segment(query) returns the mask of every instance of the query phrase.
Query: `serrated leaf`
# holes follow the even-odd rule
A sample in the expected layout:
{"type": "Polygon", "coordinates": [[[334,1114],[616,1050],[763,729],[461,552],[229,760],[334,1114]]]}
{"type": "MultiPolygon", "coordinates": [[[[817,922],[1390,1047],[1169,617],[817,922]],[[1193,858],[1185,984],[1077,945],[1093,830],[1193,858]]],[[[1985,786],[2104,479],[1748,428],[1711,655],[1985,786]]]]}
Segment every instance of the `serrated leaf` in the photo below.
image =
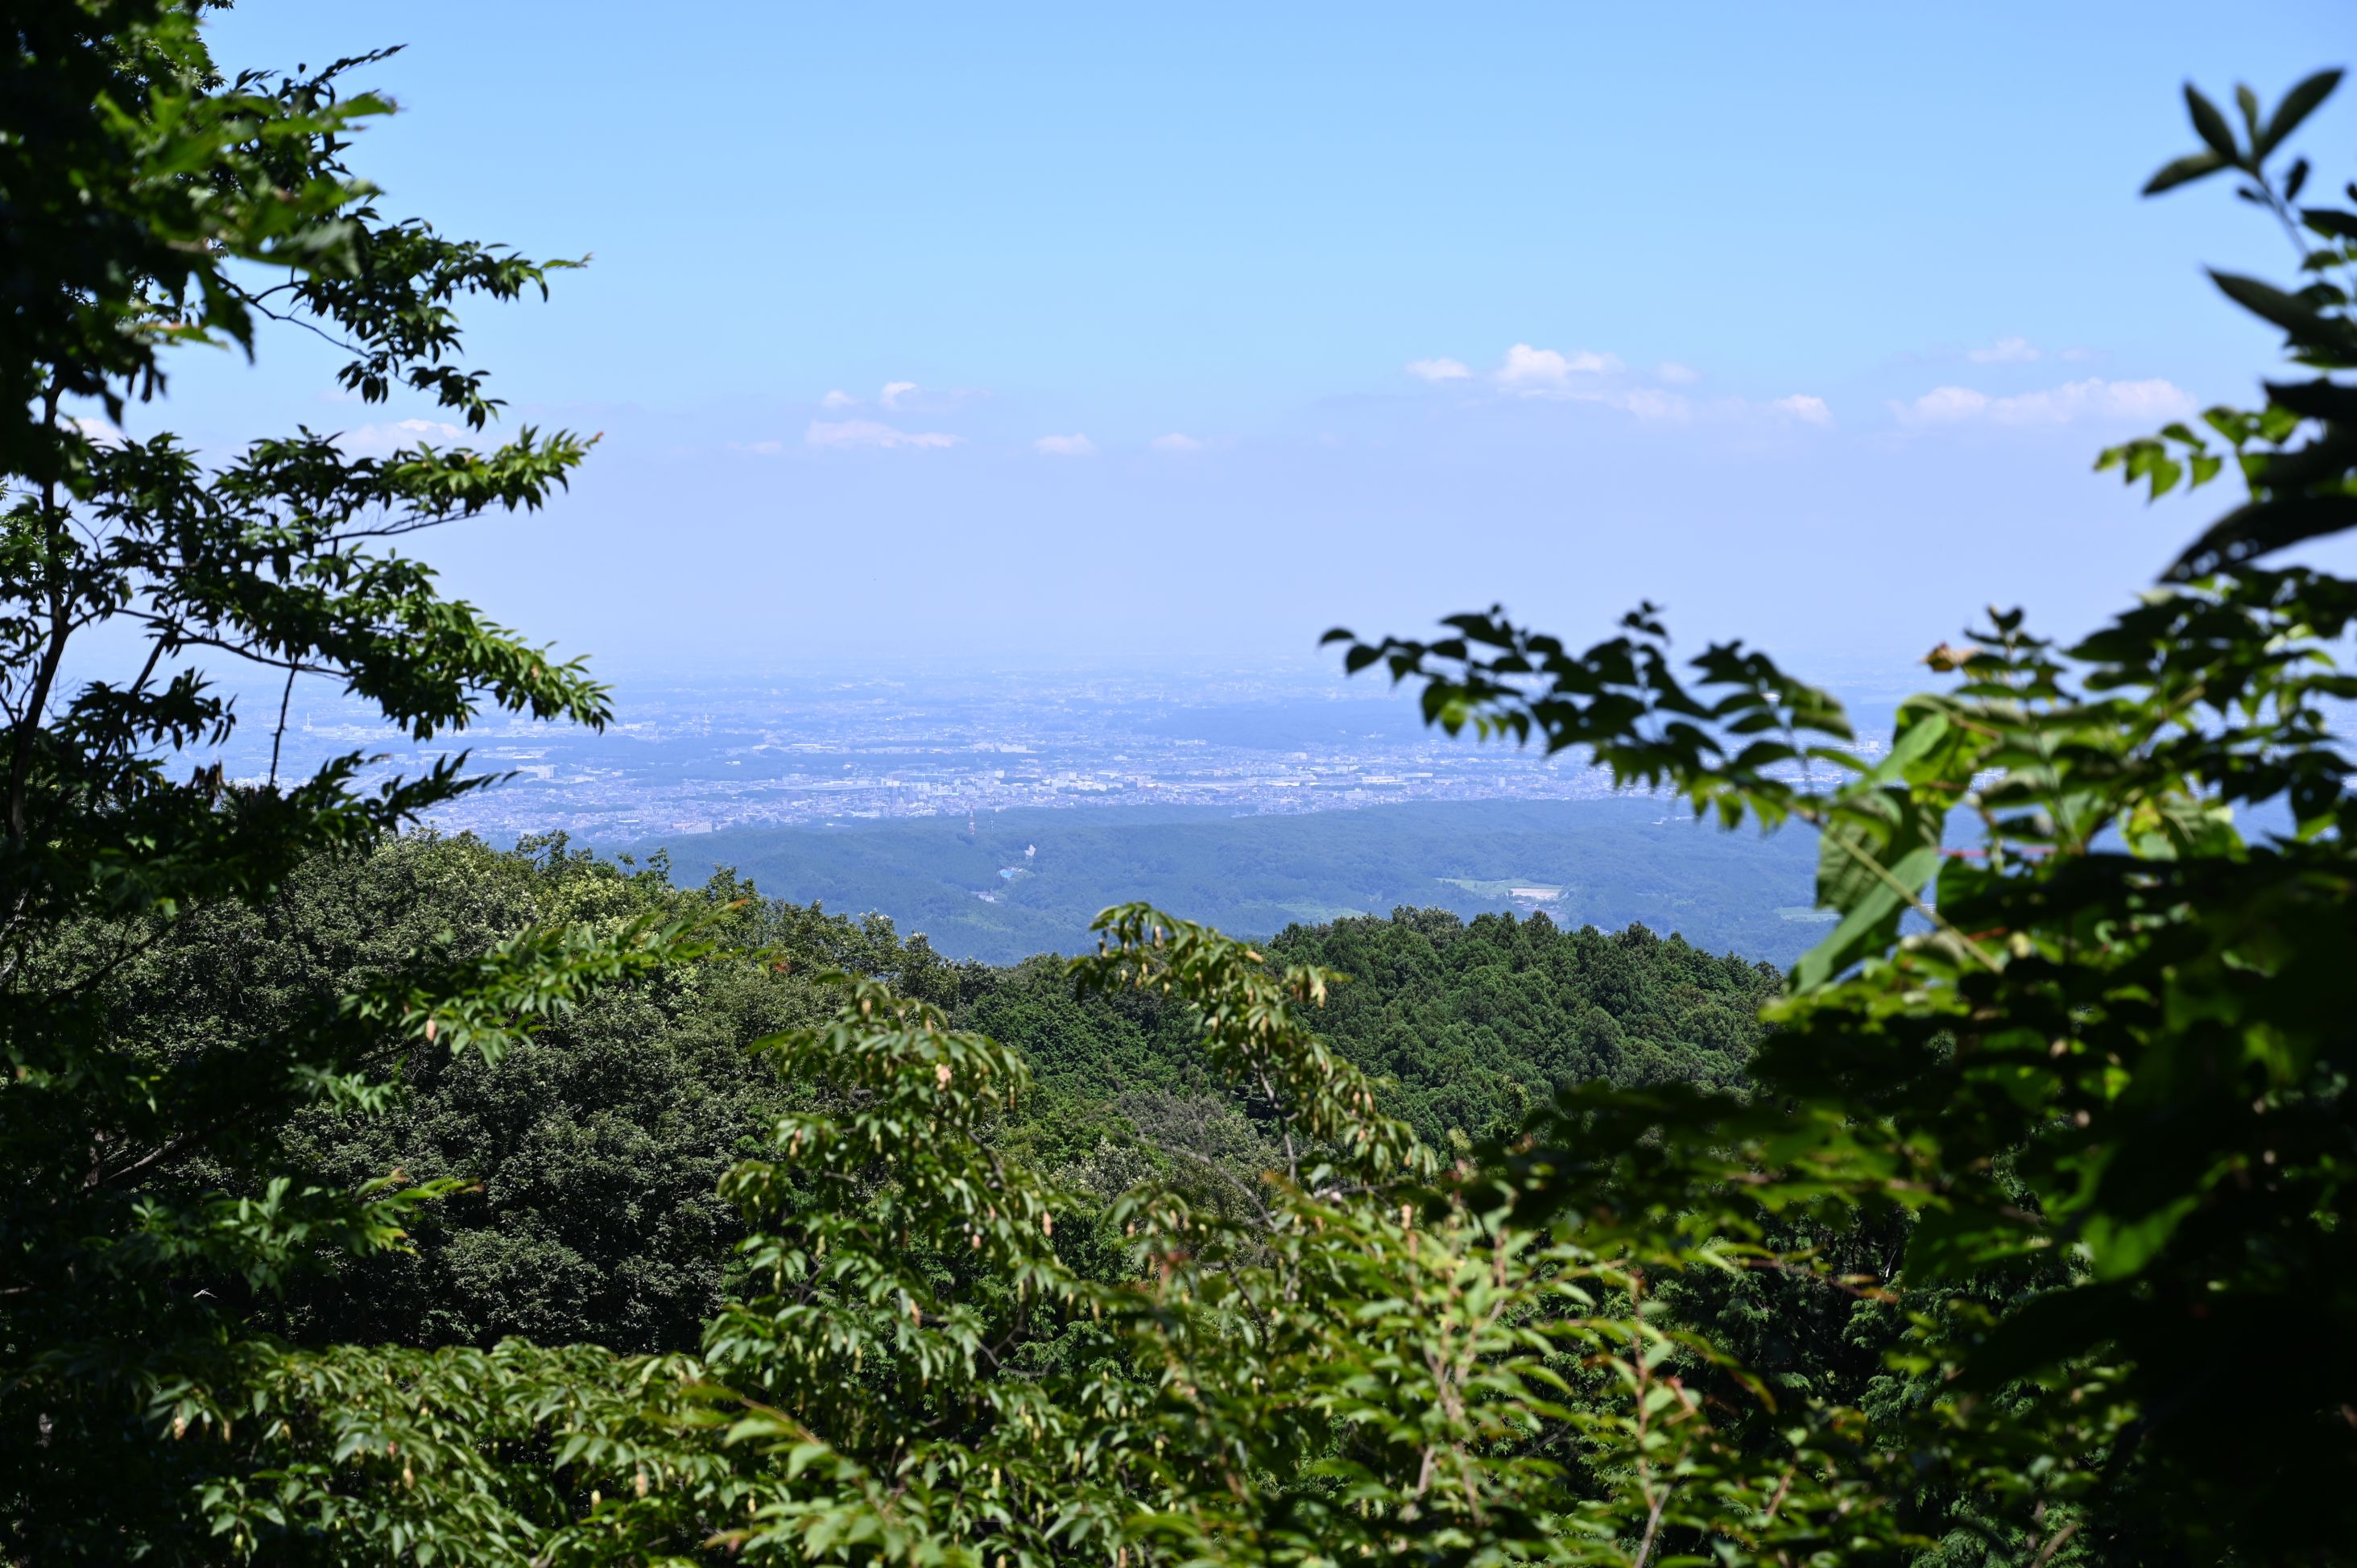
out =
{"type": "MultiPolygon", "coordinates": [[[[1832,981],[1859,960],[1891,946],[1910,900],[1929,883],[1940,865],[1943,812],[1916,800],[1910,789],[1883,787],[1846,798],[1822,832],[1816,904],[1844,913],[1834,931],[1802,957],[1792,972],[1792,988],[1803,993],[1832,981]]],[[[1945,719],[1926,726],[1926,747],[1944,736],[1945,719]]]]}

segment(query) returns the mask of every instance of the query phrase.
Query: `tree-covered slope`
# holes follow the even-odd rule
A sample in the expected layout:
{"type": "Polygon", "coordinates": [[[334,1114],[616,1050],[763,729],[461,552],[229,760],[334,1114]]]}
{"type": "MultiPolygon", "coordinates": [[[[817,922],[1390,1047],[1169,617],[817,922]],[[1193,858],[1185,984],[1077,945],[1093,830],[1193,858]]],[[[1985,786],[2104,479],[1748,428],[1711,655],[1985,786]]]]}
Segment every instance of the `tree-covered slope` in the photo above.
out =
{"type": "MultiPolygon", "coordinates": [[[[839,998],[816,977],[831,968],[888,982],[1023,1056],[1037,1089],[992,1134],[1006,1156],[1112,1197],[1147,1174],[1196,1178],[1205,1202],[1233,1201],[1274,1160],[1265,1107],[1219,1089],[1183,1010],[1153,993],[1082,993],[1060,959],[1041,955],[1007,967],[950,961],[885,918],[834,916],[724,877],[682,887],[663,862],[624,868],[549,838],[501,853],[472,838],[418,833],[308,864],[273,904],[201,911],[126,963],[102,993],[111,1027],[169,1060],[253,1027],[288,1028],[423,950],[476,955],[524,929],[561,920],[613,928],[645,915],[719,917],[737,956],[708,959],[591,994],[491,1062],[386,1037],[368,1065],[396,1086],[382,1107],[310,1110],[273,1133],[286,1165],[341,1187],[397,1169],[406,1182],[459,1178],[467,1189],[417,1212],[409,1249],[344,1260],[254,1306],[301,1340],[490,1345],[508,1334],[638,1350],[688,1348],[725,1294],[737,1218],[716,1193],[721,1174],[803,1092],[747,1048],[764,1036],[825,1018],[839,998]]],[[[1345,972],[1319,1019],[1340,1054],[1378,1077],[1380,1103],[1437,1145],[1509,1124],[1566,1081],[1727,1081],[1741,1072],[1774,972],[1645,931],[1564,930],[1547,919],[1401,908],[1389,917],[1289,927],[1265,950],[1272,964],[1316,963],[1345,972]]],[[[188,1183],[219,1175],[192,1161],[178,1174],[188,1183]]]]}
{"type": "MultiPolygon", "coordinates": [[[[285,1165],[337,1188],[353,1188],[391,1170],[411,1184],[457,1177],[466,1187],[413,1216],[410,1248],[343,1260],[253,1304],[283,1329],[307,1340],[489,1345],[506,1334],[639,1350],[689,1346],[720,1294],[736,1219],[716,1191],[720,1175],[787,1101],[773,1073],[746,1053],[751,1039],[826,1016],[835,999],[812,977],[830,966],[918,984],[931,953],[881,925],[826,918],[726,883],[675,887],[661,864],[627,872],[548,839],[502,854],[472,838],[418,833],[307,863],[268,906],[221,905],[196,913],[123,965],[99,994],[110,1031],[169,1063],[256,1029],[294,1029],[422,950],[469,959],[525,930],[564,921],[617,930],[637,917],[724,917],[715,934],[780,955],[772,964],[736,960],[687,963],[586,996],[492,1060],[381,1034],[362,1064],[393,1085],[387,1101],[309,1107],[280,1125],[260,1128],[285,1165]]],[[[191,1159],[175,1173],[185,1186],[230,1176],[191,1159]]]]}
{"type": "Polygon", "coordinates": [[[1352,978],[1332,992],[1321,1026],[1357,1066],[1396,1083],[1385,1109],[1409,1121],[1426,1140],[1444,1144],[1450,1131],[1519,1124],[1523,1106],[1570,1083],[1735,1082],[1760,1033],[1758,1008],[1775,994],[1780,977],[1773,966],[1704,952],[1674,936],[1663,939],[1639,925],[1609,934],[1590,927],[1566,931],[1541,914],[1519,920],[1510,915],[1483,915],[1467,924],[1438,909],[1400,910],[1387,919],[1356,918],[1285,930],[1271,948],[1278,961],[1330,967],[1352,978]]]}

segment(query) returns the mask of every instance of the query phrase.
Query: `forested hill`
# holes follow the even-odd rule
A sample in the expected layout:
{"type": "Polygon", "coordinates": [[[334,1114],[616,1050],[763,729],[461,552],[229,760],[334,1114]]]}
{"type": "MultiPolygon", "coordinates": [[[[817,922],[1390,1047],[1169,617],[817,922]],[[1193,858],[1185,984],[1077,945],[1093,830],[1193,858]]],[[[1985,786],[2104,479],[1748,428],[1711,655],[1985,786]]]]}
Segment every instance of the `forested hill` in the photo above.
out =
{"type": "Polygon", "coordinates": [[[1279,961],[1318,964],[1352,977],[1330,994],[1324,1028],[1356,1064],[1396,1082],[1389,1110],[1411,1121],[1427,1140],[1444,1140],[1449,1128],[1473,1130],[1518,1113],[1523,1092],[1540,1097],[1566,1081],[1735,1081],[1759,1033],[1758,1010],[1778,989],[1778,970],[1731,955],[1715,956],[1635,925],[1609,934],[1589,928],[1566,931],[1544,916],[1482,915],[1467,924],[1447,911],[1429,908],[1286,929],[1273,948],[1279,961]]]}
{"type": "MultiPolygon", "coordinates": [[[[471,955],[536,922],[718,914],[722,941],[764,958],[720,957],[597,993],[496,1062],[386,1043],[375,1068],[401,1083],[385,1114],[319,1110],[267,1133],[299,1168],[344,1186],[397,1168],[407,1181],[462,1176],[472,1189],[424,1209],[414,1227],[415,1251],[349,1262],[257,1307],[296,1338],[489,1344],[508,1334],[644,1349],[688,1348],[726,1288],[737,1219],[714,1186],[746,1142],[802,1097],[743,1049],[766,1033],[823,1020],[836,1000],[816,976],[833,968],[883,978],[1023,1053],[1036,1090],[996,1133],[1006,1155],[1108,1197],[1149,1175],[1200,1179],[1201,1202],[1231,1202],[1274,1163],[1264,1108],[1217,1091],[1187,1017],[1152,993],[1081,996],[1052,956],[1005,967],[944,959],[923,937],[779,899],[729,878],[681,887],[662,863],[626,869],[548,839],[500,853],[475,840],[419,834],[314,864],[267,909],[227,908],[196,915],[115,974],[102,1000],[118,1031],[174,1059],[200,1058],[242,1027],[299,1022],[422,945],[471,955]]],[[[1545,918],[1402,908],[1392,916],[1287,928],[1268,950],[1271,961],[1326,964],[1352,977],[1333,990],[1326,1024],[1340,1053],[1387,1079],[1380,1099],[1437,1146],[1518,1122],[1526,1101],[1569,1079],[1726,1080],[1740,1072],[1774,972],[1643,931],[1563,930],[1545,918]]]]}
{"type": "MultiPolygon", "coordinates": [[[[1518,1123],[1525,1104],[1572,1080],[1728,1082],[1738,1078],[1759,1029],[1757,1008],[1776,988],[1777,970],[1732,956],[1712,956],[1636,926],[1610,935],[1587,928],[1566,932],[1542,915],[1482,914],[1468,923],[1444,908],[1401,908],[1390,916],[1287,928],[1269,948],[1272,962],[1319,964],[1349,977],[1332,991],[1320,1026],[1348,1060],[1387,1080],[1383,1109],[1410,1122],[1425,1139],[1445,1148],[1452,1131],[1470,1136],[1518,1123]]],[[[1199,1092],[1207,1079],[1189,1031],[1153,1005],[1073,996],[1059,961],[1044,957],[1006,968],[962,963],[953,1021],[1022,1048],[1045,1087],[1082,1101],[1130,1105],[1140,1093],[1199,1092]]]]}

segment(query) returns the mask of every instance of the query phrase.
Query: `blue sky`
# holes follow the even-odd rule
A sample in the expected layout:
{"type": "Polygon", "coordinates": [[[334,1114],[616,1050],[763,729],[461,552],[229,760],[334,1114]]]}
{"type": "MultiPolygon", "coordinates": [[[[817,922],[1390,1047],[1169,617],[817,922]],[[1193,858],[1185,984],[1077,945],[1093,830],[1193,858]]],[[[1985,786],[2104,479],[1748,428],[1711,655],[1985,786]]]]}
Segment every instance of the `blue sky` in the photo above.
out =
{"type": "MultiPolygon", "coordinates": [[[[479,310],[471,337],[517,418],[607,435],[573,493],[544,518],[469,525],[425,547],[457,588],[509,620],[627,670],[871,653],[928,660],[1302,654],[1329,623],[1405,631],[1491,599],[1577,638],[1651,596],[1689,639],[1740,635],[1810,657],[1893,660],[1921,651],[1999,595],[2061,631],[2122,602],[2213,508],[2145,510],[2086,471],[2100,445],[2204,403],[2244,396],[2275,344],[2208,291],[2199,263],[2284,272],[2285,242],[2218,186],[2139,201],[2150,169],[2190,145],[2176,87],[2249,80],[2269,100],[2349,42],[2340,4],[2192,6],[844,6],[244,0],[213,27],[225,63],[284,65],[398,42],[406,52],[362,75],[404,104],[359,153],[394,210],[549,255],[595,253],[547,305],[479,310]]],[[[220,444],[300,421],[382,446],[433,410],[333,403],[322,354],[291,338],[268,344],[263,365],[190,364],[169,407],[131,420],[220,444]]],[[[2303,142],[2337,185],[2357,121],[2354,91],[2313,120],[2303,142]]]]}

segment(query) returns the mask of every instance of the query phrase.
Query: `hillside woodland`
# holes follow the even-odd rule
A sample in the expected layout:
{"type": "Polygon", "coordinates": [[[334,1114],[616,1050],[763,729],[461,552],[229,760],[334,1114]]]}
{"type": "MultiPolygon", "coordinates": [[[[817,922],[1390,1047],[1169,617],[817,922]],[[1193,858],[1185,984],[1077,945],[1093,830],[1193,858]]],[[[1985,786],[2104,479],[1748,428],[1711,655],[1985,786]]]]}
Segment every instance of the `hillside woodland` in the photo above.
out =
{"type": "MultiPolygon", "coordinates": [[[[1185,1011],[1155,995],[1081,992],[1056,958],[1008,967],[946,961],[878,916],[856,920],[773,899],[727,875],[682,888],[663,863],[622,867],[550,837],[500,853],[474,839],[419,832],[305,865],[268,906],[225,905],[194,913],[109,976],[101,1001],[110,1033],[149,1039],[167,1058],[253,1027],[284,1028],[429,949],[475,957],[518,931],[551,923],[706,919],[734,951],[600,989],[491,1061],[387,1042],[366,1068],[401,1089],[384,1106],[318,1110],[289,1119],[277,1160],[323,1186],[354,1188],[388,1172],[458,1187],[411,1221],[406,1247],[344,1261],[249,1304],[293,1340],[490,1345],[511,1336],[640,1351],[691,1351],[727,1291],[742,1223],[717,1194],[718,1180],[779,1117],[810,1101],[752,1047],[784,1031],[824,1023],[838,1003],[833,973],[855,974],[940,1006],[951,1026],[993,1036],[1023,1059],[1034,1089],[988,1131],[1006,1156],[1111,1198],[1146,1177],[1189,1186],[1203,1202],[1243,1202],[1276,1157],[1270,1108],[1224,1084],[1204,1061],[1185,1011]]],[[[1391,918],[1286,930],[1272,958],[1340,971],[1323,1030],[1341,1056],[1377,1077],[1379,1104],[1441,1149],[1512,1130],[1556,1088],[1581,1081],[1739,1083],[1776,972],[1631,929],[1563,932],[1546,919],[1401,909],[1391,918]]]]}
{"type": "Polygon", "coordinates": [[[1822,691],[1733,642],[1677,660],[1650,606],[1586,649],[1491,611],[1452,617],[1437,640],[1330,634],[1348,670],[1388,675],[1447,734],[1576,752],[1727,829],[1811,836],[1824,937],[1781,975],[1663,937],[1423,910],[1297,926],[1258,946],[1141,903],[1099,914],[1094,952],[1000,968],[953,962],[886,926],[537,842],[511,854],[415,830],[480,780],[457,750],[425,774],[364,785],[365,755],[236,784],[210,759],[242,713],[207,671],[334,679],[418,743],[459,735],[489,710],[602,727],[612,698],[589,673],[444,593],[414,537],[492,511],[539,507],[582,472],[591,440],[502,422],[459,310],[546,294],[568,268],[388,216],[355,164],[355,128],[393,107],[349,85],[377,56],[276,76],[216,65],[194,0],[17,5],[0,65],[0,1559],[12,1563],[1209,1564],[1356,1563],[2339,1563],[2357,1557],[2357,1246],[2345,1209],[2357,1149],[2345,984],[2357,951],[2357,806],[2330,718],[2357,691],[2346,655],[2357,590],[2294,548],[2357,527],[2357,219],[2290,145],[2340,74],[2314,75],[2276,103],[2185,91],[2193,142],[2147,188],[2230,185],[2288,246],[2283,279],[2212,274],[2285,348],[2252,407],[2220,406],[2096,458],[2153,498],[2235,492],[2148,592],[2067,649],[2008,608],[1937,647],[1882,750],[1822,691]],[[307,429],[224,450],[112,434],[131,399],[167,411],[173,356],[192,344],[257,353],[303,329],[335,344],[353,398],[428,402],[468,438],[365,457],[307,429]]]}

